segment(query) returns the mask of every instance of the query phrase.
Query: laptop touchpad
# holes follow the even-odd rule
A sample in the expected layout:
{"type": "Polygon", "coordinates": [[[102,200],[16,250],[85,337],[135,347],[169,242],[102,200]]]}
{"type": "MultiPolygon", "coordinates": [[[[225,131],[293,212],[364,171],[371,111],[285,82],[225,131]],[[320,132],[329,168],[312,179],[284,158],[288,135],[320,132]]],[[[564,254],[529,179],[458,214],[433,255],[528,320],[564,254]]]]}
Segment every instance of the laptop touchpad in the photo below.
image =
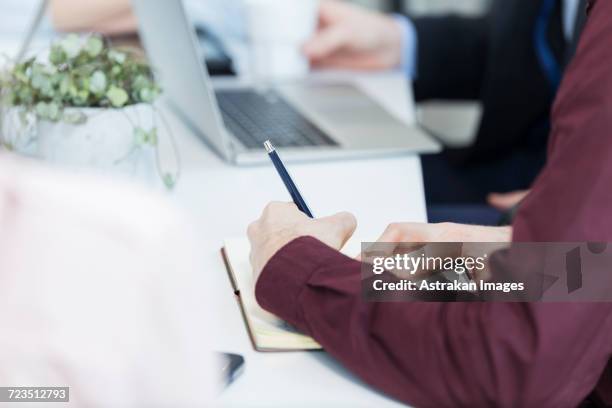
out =
{"type": "Polygon", "coordinates": [[[281,93],[305,114],[334,127],[378,126],[389,123],[392,119],[389,113],[362,91],[351,84],[297,84],[280,87],[281,93]]]}

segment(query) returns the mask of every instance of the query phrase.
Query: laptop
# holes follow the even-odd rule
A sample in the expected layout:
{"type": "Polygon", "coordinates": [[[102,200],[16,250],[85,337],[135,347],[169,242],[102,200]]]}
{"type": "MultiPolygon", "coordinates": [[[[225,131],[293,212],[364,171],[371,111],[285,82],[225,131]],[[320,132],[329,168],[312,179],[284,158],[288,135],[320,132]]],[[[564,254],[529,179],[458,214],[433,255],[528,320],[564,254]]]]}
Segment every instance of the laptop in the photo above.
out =
{"type": "Polygon", "coordinates": [[[269,163],[262,143],[268,139],[283,152],[283,158],[288,161],[308,161],[320,159],[379,156],[406,153],[422,153],[439,151],[439,144],[417,125],[408,125],[397,119],[350,82],[337,82],[310,80],[290,81],[268,84],[264,87],[236,78],[213,82],[207,71],[194,29],[187,15],[182,1],[154,0],[132,0],[139,23],[141,39],[172,108],[191,129],[225,160],[238,165],[269,163]]]}

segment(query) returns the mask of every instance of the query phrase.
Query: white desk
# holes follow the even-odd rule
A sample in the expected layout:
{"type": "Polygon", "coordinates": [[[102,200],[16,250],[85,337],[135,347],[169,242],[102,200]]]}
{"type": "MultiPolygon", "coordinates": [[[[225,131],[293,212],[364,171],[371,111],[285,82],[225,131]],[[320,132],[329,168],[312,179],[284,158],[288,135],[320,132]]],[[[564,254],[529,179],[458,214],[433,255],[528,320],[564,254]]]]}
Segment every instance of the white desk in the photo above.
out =
{"type": "MultiPolygon", "coordinates": [[[[216,350],[240,353],[246,358],[245,371],[218,399],[219,406],[260,406],[269,407],[308,406],[349,406],[353,407],[392,406],[397,403],[363,384],[328,355],[321,352],[260,353],[253,350],[219,254],[224,238],[244,235],[247,225],[257,217],[267,202],[274,200],[289,201],[288,195],[272,166],[241,168],[226,165],[173,118],[172,125],[179,138],[179,146],[183,161],[183,175],[174,194],[175,198],[195,216],[204,241],[202,253],[208,267],[203,273],[210,275],[210,284],[218,290],[215,302],[216,326],[211,333],[216,350]]],[[[376,238],[391,221],[426,221],[426,215],[419,157],[413,154],[395,158],[302,164],[288,166],[302,193],[317,216],[327,215],[343,210],[351,211],[358,217],[359,225],[356,235],[360,237],[376,238]]],[[[413,106],[409,88],[400,74],[360,76],[356,81],[370,95],[383,103],[397,115],[408,122],[414,121],[413,106]]]]}
{"type": "MultiPolygon", "coordinates": [[[[256,219],[267,202],[274,200],[289,201],[288,195],[272,166],[240,168],[227,165],[216,156],[175,117],[168,114],[182,157],[182,176],[173,197],[192,213],[203,241],[202,254],[210,284],[218,294],[213,301],[215,325],[211,331],[214,349],[242,354],[246,359],[244,373],[220,395],[216,405],[227,407],[260,406],[264,407],[393,406],[399,404],[367,386],[323,352],[257,353],[252,348],[219,253],[224,238],[244,235],[248,223],[256,219]]],[[[372,239],[378,236],[389,223],[395,221],[426,221],[426,214],[419,156],[408,155],[395,158],[314,163],[287,166],[316,216],[328,215],[345,209],[357,215],[359,226],[355,236],[372,239]]],[[[414,108],[409,88],[402,76],[398,74],[361,76],[356,83],[401,119],[410,123],[414,122],[414,108]]],[[[15,50],[14,43],[0,44],[0,51],[9,52],[15,50]]]]}
{"type": "MultiPolygon", "coordinates": [[[[244,235],[248,223],[256,219],[267,202],[274,200],[289,201],[288,195],[272,166],[240,168],[227,165],[216,156],[175,117],[168,114],[181,153],[183,175],[173,196],[180,204],[192,213],[203,241],[202,254],[211,286],[216,289],[217,297],[213,300],[215,324],[211,331],[214,349],[242,354],[246,360],[244,373],[220,395],[216,405],[227,407],[259,406],[266,407],[322,407],[335,406],[364,407],[401,406],[396,402],[377,392],[360,381],[324,352],[257,353],[252,348],[219,253],[224,238],[244,235]]],[[[328,215],[346,209],[357,216],[359,224],[356,236],[372,239],[378,236],[389,223],[395,221],[426,221],[426,214],[419,156],[408,155],[395,158],[314,163],[287,166],[316,216],[328,215]]],[[[400,74],[362,75],[355,82],[401,119],[410,123],[414,122],[414,108],[408,84],[400,74]]],[[[0,51],[9,52],[15,49],[14,43],[0,44],[0,51]]]]}

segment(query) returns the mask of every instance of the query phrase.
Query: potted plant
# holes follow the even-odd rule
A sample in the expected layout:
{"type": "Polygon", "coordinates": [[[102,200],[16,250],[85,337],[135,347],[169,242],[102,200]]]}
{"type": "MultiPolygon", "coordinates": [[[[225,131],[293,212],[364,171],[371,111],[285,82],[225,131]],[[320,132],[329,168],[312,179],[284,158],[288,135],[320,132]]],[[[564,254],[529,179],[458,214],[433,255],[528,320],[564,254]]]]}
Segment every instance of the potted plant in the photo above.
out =
{"type": "Polygon", "coordinates": [[[155,102],[161,92],[148,65],[140,52],[130,49],[113,47],[99,35],[79,36],[72,34],[52,44],[46,56],[12,64],[0,74],[0,142],[6,148],[64,165],[93,167],[111,173],[121,173],[143,178],[160,177],[166,187],[172,188],[178,180],[180,169],[178,154],[171,132],[155,102]],[[159,147],[160,124],[168,135],[176,163],[176,170],[171,172],[163,170],[159,147]]]}

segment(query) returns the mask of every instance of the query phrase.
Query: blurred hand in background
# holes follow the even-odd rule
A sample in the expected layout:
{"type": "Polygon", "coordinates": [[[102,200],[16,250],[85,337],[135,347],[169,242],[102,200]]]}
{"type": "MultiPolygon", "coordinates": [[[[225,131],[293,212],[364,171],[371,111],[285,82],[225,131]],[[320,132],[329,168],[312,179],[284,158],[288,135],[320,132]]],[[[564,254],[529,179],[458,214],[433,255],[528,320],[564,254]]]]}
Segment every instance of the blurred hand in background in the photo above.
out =
{"type": "Polygon", "coordinates": [[[392,17],[357,6],[334,0],[325,0],[321,2],[319,17],[319,26],[313,38],[304,45],[304,52],[314,66],[330,68],[374,70],[394,68],[400,65],[402,56],[402,31],[401,24],[392,17]]]}
{"type": "Polygon", "coordinates": [[[501,211],[507,211],[511,209],[520,203],[528,194],[530,190],[519,190],[506,193],[492,193],[488,195],[487,200],[490,205],[497,209],[501,211]]]}
{"type": "Polygon", "coordinates": [[[134,32],[137,26],[137,22],[135,17],[132,12],[130,0],[107,0],[103,1],[97,0],[92,1],[72,0],[50,0],[50,10],[53,23],[56,30],[64,32],[75,31],[93,31],[105,34],[122,34],[134,32]]]}

